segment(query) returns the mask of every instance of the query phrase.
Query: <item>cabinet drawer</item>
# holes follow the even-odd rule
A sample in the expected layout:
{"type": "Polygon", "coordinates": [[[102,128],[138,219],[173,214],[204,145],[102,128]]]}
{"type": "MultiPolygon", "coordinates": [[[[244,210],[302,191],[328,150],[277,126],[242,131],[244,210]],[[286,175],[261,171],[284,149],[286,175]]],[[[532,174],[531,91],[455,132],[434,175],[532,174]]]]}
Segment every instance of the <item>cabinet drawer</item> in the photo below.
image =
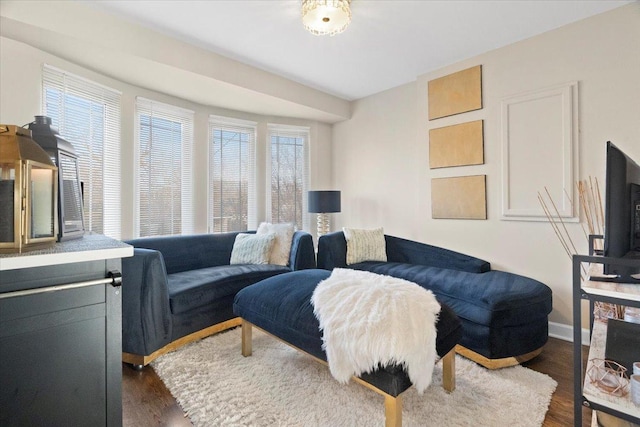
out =
{"type": "Polygon", "coordinates": [[[106,301],[105,289],[105,285],[98,285],[77,289],[73,289],[56,291],[25,296],[20,296],[4,299],[0,299],[0,321],[4,327],[5,322],[9,322],[14,320],[40,316],[49,313],[53,313],[76,308],[89,306],[102,305],[102,316],[104,316],[104,305],[106,301]]]}
{"type": "Polygon", "coordinates": [[[94,426],[107,425],[107,380],[105,366],[106,362],[105,317],[93,317],[97,313],[84,309],[69,310],[75,315],[61,322],[60,315],[67,312],[59,312],[36,316],[37,322],[32,317],[1,324],[0,351],[1,359],[0,374],[0,425],[13,426],[94,426]],[[5,330],[8,325],[11,331],[5,330]]]}

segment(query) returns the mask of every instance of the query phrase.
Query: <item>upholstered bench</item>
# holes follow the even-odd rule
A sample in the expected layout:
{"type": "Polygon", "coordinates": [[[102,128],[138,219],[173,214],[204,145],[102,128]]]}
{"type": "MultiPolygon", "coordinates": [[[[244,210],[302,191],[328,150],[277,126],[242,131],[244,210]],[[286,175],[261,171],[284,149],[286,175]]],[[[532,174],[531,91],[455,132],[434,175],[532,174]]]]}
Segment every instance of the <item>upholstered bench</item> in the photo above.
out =
{"type": "MultiPolygon", "coordinates": [[[[252,351],[251,340],[251,328],[255,326],[321,362],[326,364],[326,355],[322,347],[322,336],[311,300],[312,295],[317,284],[331,275],[330,271],[313,269],[287,273],[263,280],[242,290],[236,295],[233,306],[234,313],[242,319],[242,354],[249,357],[252,351]]],[[[382,367],[353,379],[357,382],[385,396],[385,414],[387,426],[400,426],[402,418],[402,405],[401,394],[412,385],[408,375],[402,367],[395,365],[382,367]]],[[[436,351],[443,364],[443,387],[450,392],[455,388],[454,349],[462,334],[461,322],[448,306],[441,304],[441,310],[436,327],[436,351]]]]}

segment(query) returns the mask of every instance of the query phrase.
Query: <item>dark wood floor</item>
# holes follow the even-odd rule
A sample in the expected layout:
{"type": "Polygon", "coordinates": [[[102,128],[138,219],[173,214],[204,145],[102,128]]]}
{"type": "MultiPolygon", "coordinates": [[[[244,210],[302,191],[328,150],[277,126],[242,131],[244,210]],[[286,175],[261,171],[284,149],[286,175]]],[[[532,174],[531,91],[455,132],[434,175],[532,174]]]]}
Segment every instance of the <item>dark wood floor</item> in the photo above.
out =
{"type": "MultiPolygon", "coordinates": [[[[564,427],[573,426],[573,344],[569,342],[553,338],[550,338],[543,351],[539,356],[530,361],[523,364],[525,366],[536,371],[547,374],[558,382],[558,386],[552,398],[543,426],[546,427],[564,427]]],[[[582,416],[583,420],[583,427],[591,426],[591,410],[583,406],[582,416]]],[[[585,363],[588,355],[588,347],[583,346],[583,363],[585,363]]]]}
{"type": "MultiPolygon", "coordinates": [[[[141,371],[135,371],[129,365],[123,364],[123,423],[125,427],[160,426],[174,427],[191,426],[190,422],[153,369],[148,366],[141,371]]],[[[529,368],[549,375],[558,382],[558,386],[552,398],[551,404],[543,425],[547,427],[565,427],[573,425],[573,369],[572,344],[561,340],[550,338],[542,354],[524,365],[529,368]]],[[[590,426],[591,411],[583,407],[583,427],[590,426]]],[[[586,358],[586,346],[583,353],[586,358]]]]}

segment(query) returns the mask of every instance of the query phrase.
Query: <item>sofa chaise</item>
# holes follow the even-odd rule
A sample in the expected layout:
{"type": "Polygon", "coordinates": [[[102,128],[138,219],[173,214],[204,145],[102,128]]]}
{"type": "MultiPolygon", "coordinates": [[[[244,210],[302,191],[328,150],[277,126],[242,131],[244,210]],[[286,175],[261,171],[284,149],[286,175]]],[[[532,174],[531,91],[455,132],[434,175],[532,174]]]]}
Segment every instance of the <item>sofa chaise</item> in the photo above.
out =
{"type": "Polygon", "coordinates": [[[552,293],[549,287],[535,280],[511,273],[493,270],[488,262],[468,255],[429,245],[384,234],[387,261],[365,261],[347,265],[347,241],[343,232],[335,232],[319,237],[317,263],[319,269],[348,268],[368,271],[400,278],[414,282],[432,291],[438,300],[452,308],[462,322],[463,335],[455,351],[490,369],[499,368],[518,364],[537,356],[548,339],[548,315],[552,309],[552,293]]]}
{"type": "Polygon", "coordinates": [[[122,312],[122,333],[123,361],[138,367],[146,365],[159,356],[190,342],[241,324],[241,320],[233,314],[233,301],[237,292],[250,285],[272,276],[303,269],[315,268],[315,252],[311,235],[305,232],[299,231],[293,233],[288,265],[260,264],[230,264],[237,233],[186,235],[141,238],[125,241],[134,247],[134,257],[123,259],[122,312]]]}

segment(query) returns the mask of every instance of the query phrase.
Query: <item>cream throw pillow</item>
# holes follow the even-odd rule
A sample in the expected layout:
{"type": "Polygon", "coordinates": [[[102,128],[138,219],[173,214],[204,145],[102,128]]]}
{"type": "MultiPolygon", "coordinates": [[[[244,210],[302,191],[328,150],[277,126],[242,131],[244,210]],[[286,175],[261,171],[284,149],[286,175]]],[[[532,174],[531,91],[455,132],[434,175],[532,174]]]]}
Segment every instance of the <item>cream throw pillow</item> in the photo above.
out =
{"type": "Polygon", "coordinates": [[[365,261],[387,261],[386,247],[383,228],[380,228],[371,230],[343,228],[343,230],[347,244],[346,264],[349,265],[365,261]]]}
{"type": "Polygon", "coordinates": [[[277,265],[286,266],[289,264],[289,260],[294,230],[294,225],[289,223],[279,224],[273,224],[264,222],[259,225],[256,235],[275,234],[275,242],[271,251],[269,263],[277,265]]]}
{"type": "Polygon", "coordinates": [[[241,233],[236,236],[231,255],[230,264],[268,264],[271,251],[275,241],[275,234],[258,235],[241,233]]]}

